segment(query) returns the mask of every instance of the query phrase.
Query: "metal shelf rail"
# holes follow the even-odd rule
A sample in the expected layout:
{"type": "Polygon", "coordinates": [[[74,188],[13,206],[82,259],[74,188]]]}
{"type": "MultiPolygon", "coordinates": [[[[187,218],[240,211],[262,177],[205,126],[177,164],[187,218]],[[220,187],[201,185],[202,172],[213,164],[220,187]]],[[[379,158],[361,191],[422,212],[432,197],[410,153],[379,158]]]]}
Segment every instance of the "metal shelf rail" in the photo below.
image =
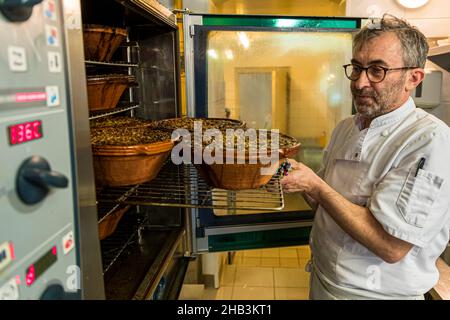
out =
{"type": "Polygon", "coordinates": [[[284,199],[279,176],[275,176],[264,186],[258,189],[234,191],[219,189],[211,189],[198,173],[193,165],[174,165],[169,159],[166,163],[156,178],[149,182],[134,186],[133,188],[125,187],[104,188],[97,191],[97,201],[100,203],[116,203],[137,205],[160,206],[195,208],[225,209],[232,210],[261,210],[278,211],[283,209],[284,205],[284,199]]]}
{"type": "Polygon", "coordinates": [[[140,65],[131,63],[119,61],[111,62],[104,62],[87,60],[85,62],[87,66],[101,66],[122,67],[137,67],[140,65]]]}
{"type": "Polygon", "coordinates": [[[112,109],[107,110],[109,111],[103,112],[91,112],[89,119],[91,120],[111,115],[116,114],[135,109],[141,106],[140,105],[140,104],[136,102],[123,102],[122,104],[121,102],[119,107],[112,109]]]}

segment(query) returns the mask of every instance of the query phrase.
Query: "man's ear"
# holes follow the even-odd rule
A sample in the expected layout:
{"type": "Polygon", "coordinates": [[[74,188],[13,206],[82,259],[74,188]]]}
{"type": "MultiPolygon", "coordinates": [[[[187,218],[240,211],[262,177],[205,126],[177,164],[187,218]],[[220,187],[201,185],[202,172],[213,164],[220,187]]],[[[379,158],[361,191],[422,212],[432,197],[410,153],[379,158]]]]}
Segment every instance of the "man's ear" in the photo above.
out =
{"type": "Polygon", "coordinates": [[[411,91],[415,89],[423,80],[425,76],[425,70],[421,68],[417,68],[410,71],[407,77],[405,88],[407,91],[411,91]]]}

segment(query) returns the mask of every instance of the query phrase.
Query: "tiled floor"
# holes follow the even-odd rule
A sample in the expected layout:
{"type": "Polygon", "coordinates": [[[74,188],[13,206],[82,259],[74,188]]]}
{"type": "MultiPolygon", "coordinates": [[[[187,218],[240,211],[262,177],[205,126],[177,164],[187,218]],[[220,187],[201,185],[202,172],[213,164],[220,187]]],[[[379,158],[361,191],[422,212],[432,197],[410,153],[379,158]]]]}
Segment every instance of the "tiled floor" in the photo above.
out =
{"type": "Polygon", "coordinates": [[[308,299],[309,287],[309,274],[304,270],[310,256],[310,251],[308,246],[291,247],[243,251],[236,252],[232,264],[224,265],[220,282],[220,288],[216,289],[212,288],[205,288],[198,285],[184,286],[180,295],[180,299],[221,300],[231,300],[235,299],[248,300],[299,300],[308,299]]]}

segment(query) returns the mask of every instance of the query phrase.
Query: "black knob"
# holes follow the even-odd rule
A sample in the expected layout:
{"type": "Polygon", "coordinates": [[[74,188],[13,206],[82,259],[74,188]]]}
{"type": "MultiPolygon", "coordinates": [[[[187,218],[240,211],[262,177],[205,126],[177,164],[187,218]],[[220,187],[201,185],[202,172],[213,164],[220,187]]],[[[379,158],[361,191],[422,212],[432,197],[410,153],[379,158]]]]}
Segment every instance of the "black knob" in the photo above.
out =
{"type": "Polygon", "coordinates": [[[0,0],[0,10],[7,19],[13,22],[22,22],[28,20],[32,14],[33,7],[38,4],[42,2],[42,0],[0,0]]]}
{"type": "Polygon", "coordinates": [[[46,288],[46,289],[43,293],[40,298],[40,300],[73,300],[80,299],[79,293],[75,292],[74,293],[66,292],[64,289],[60,284],[53,284],[46,288]]]}
{"type": "Polygon", "coordinates": [[[19,197],[24,203],[32,205],[42,201],[47,195],[49,193],[50,187],[59,188],[66,188],[68,185],[68,178],[62,174],[51,170],[49,163],[43,157],[37,156],[32,156],[23,162],[19,169],[16,180],[16,190],[19,197]]]}

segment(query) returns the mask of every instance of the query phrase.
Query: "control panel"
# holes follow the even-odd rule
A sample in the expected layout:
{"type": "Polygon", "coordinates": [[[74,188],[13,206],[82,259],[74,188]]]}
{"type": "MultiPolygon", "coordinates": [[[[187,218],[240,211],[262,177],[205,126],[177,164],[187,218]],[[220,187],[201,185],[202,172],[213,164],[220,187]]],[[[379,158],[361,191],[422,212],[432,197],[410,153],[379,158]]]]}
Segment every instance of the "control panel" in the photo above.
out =
{"type": "Polygon", "coordinates": [[[72,299],[80,297],[81,278],[77,256],[76,234],[77,218],[74,184],[72,143],[71,139],[69,94],[67,89],[68,75],[65,67],[64,28],[62,18],[62,0],[0,0],[0,198],[0,299],[72,299]]]}

